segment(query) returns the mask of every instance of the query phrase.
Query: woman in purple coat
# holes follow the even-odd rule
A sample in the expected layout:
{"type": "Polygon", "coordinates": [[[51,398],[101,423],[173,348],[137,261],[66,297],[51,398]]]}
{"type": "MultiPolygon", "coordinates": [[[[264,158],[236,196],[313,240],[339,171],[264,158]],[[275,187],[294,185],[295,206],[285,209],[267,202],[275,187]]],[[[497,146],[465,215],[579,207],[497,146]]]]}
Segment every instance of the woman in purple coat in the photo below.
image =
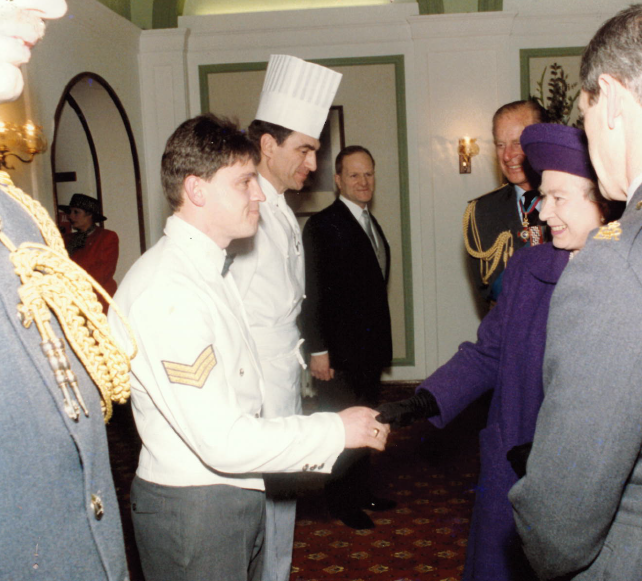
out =
{"type": "Polygon", "coordinates": [[[486,428],[480,434],[481,467],[469,538],[463,580],[468,581],[528,581],[536,578],[523,554],[507,494],[518,478],[507,457],[511,448],[532,442],[538,412],[543,398],[542,371],[549,305],[556,283],[570,258],[583,247],[590,232],[604,223],[608,217],[609,206],[599,193],[589,158],[584,131],[560,125],[536,124],[526,127],[521,136],[522,146],[533,168],[544,175],[540,189],[542,197],[540,216],[549,226],[554,242],[520,250],[510,260],[504,276],[503,291],[497,304],[480,323],[477,343],[464,342],[450,361],[438,369],[421,384],[413,398],[380,406],[382,421],[398,426],[407,425],[416,419],[428,417],[435,426],[443,427],[470,404],[488,391],[493,391],[486,428]]]}

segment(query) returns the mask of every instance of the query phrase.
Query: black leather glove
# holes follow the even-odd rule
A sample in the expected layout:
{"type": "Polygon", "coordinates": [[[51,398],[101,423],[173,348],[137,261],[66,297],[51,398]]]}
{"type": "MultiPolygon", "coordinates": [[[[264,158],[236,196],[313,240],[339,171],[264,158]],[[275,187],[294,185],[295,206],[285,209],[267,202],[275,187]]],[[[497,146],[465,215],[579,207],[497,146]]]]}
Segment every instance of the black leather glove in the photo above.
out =
{"type": "Polygon", "coordinates": [[[506,456],[518,478],[523,478],[526,474],[526,466],[532,447],[532,442],[527,443],[515,446],[510,450],[508,451],[506,456]]]}
{"type": "Polygon", "coordinates": [[[382,423],[389,423],[394,430],[411,424],[418,419],[423,419],[439,414],[439,409],[434,396],[428,391],[422,390],[410,398],[403,400],[382,404],[376,409],[379,413],[376,420],[382,423]]]}

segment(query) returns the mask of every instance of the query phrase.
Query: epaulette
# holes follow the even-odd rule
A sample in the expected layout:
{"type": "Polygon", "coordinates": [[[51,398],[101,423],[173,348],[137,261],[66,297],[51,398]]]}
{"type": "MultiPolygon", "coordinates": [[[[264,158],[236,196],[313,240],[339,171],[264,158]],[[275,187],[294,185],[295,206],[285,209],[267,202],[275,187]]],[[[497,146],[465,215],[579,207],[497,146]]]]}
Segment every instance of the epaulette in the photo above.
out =
{"type": "Polygon", "coordinates": [[[509,185],[511,185],[507,182],[501,185],[495,189],[489,192],[487,192],[475,198],[468,201],[469,205],[472,202],[477,201],[486,196],[490,194],[492,194],[500,190],[509,185]]]}
{"type": "Polygon", "coordinates": [[[593,238],[596,240],[613,240],[618,241],[622,232],[621,226],[618,221],[614,221],[600,227],[598,231],[593,238]]]}

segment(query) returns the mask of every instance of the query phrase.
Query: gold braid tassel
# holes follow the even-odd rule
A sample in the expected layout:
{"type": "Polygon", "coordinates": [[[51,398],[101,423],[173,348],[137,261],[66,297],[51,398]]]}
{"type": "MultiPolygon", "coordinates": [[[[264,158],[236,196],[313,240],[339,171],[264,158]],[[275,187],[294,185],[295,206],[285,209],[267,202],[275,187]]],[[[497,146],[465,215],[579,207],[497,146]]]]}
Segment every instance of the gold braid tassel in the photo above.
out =
{"type": "Polygon", "coordinates": [[[464,214],[463,221],[463,230],[465,246],[466,250],[472,257],[480,260],[480,272],[482,283],[486,285],[502,259],[505,267],[514,250],[512,233],[508,231],[500,233],[492,246],[486,252],[482,249],[480,236],[476,221],[476,200],[472,200],[468,205],[464,214]],[[471,247],[469,240],[469,225],[477,251],[471,247]]]}
{"type": "Polygon", "coordinates": [[[65,410],[71,419],[78,420],[81,408],[86,416],[88,413],[65,351],[64,341],[56,337],[50,323],[52,310],[55,315],[70,345],[99,389],[102,397],[101,405],[106,423],[112,415],[112,402],[125,403],[130,394],[129,375],[130,366],[129,357],[118,346],[112,337],[106,317],[94,291],[99,293],[122,320],[129,335],[133,350],[131,357],[135,356],[137,348],[133,333],[123,315],[106,291],[90,276],[69,258],[58,230],[46,211],[39,203],[14,186],[6,172],[0,172],[0,184],[5,192],[24,207],[32,216],[38,225],[47,245],[26,242],[16,247],[2,230],[0,222],[0,241],[10,250],[10,259],[22,283],[18,291],[21,302],[17,308],[26,329],[34,322],[42,338],[42,349],[49,362],[65,400],[65,410]],[[70,390],[74,394],[76,401],[72,400],[70,390]]]}

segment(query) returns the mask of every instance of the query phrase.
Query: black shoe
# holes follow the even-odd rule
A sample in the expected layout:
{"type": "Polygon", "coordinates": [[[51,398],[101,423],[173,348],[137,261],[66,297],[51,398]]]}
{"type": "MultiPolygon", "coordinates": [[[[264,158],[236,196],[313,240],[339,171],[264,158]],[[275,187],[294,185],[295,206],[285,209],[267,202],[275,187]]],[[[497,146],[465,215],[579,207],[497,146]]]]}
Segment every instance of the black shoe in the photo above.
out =
{"type": "Polygon", "coordinates": [[[375,497],[373,496],[366,500],[361,504],[361,508],[378,512],[382,511],[386,511],[394,509],[397,505],[396,501],[388,499],[375,497]]]}
{"type": "Polygon", "coordinates": [[[331,515],[343,522],[348,527],[359,530],[364,529],[371,529],[375,527],[375,525],[371,518],[364,512],[358,509],[344,511],[331,515]]]}

